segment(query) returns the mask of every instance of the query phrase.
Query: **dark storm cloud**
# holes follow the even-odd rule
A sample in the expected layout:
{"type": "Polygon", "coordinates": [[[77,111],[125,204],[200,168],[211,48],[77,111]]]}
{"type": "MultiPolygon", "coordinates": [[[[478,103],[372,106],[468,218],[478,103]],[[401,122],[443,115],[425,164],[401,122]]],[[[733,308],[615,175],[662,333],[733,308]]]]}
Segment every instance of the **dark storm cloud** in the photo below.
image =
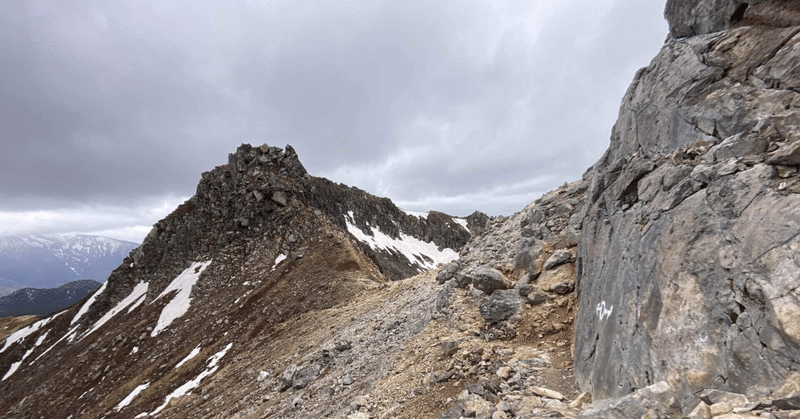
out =
{"type": "MultiPolygon", "coordinates": [[[[588,6],[582,2],[563,2],[554,7],[550,15],[538,21],[534,37],[522,27],[488,28],[487,33],[497,31],[500,35],[492,48],[478,50],[483,65],[458,65],[460,71],[471,72],[470,94],[427,109],[399,136],[403,139],[388,156],[337,169],[330,175],[391,197],[403,204],[444,202],[436,207],[464,214],[464,208],[480,209],[494,214],[515,212],[542,193],[568,180],[576,180],[604,151],[624,92],[637,69],[645,65],[657,49],[666,32],[653,30],[663,27],[659,8],[650,3],[624,2],[588,6]],[[510,182],[528,186],[527,193],[501,196],[510,182]],[[457,195],[465,198],[457,206],[452,203],[457,195]],[[650,41],[648,49],[640,44],[650,41]]],[[[479,33],[467,40],[476,43],[479,33]]],[[[443,97],[433,88],[432,97],[443,97]]]]}
{"type": "Polygon", "coordinates": [[[0,212],[57,211],[94,206],[98,208],[138,207],[164,196],[191,196],[200,173],[222,163],[240,142],[294,145],[309,172],[354,185],[417,209],[434,208],[460,214],[477,208],[494,214],[514,212],[550,188],[577,178],[604,151],[620,100],[636,69],[648,63],[666,34],[659,3],[627,0],[601,2],[561,1],[519,2],[298,2],[248,1],[234,7],[222,2],[166,2],[77,1],[3,3],[0,7],[0,107],[5,122],[0,125],[0,212]]]}
{"type": "Polygon", "coordinates": [[[57,10],[37,7],[44,3],[35,3],[17,21],[1,28],[4,55],[0,76],[4,82],[0,109],[8,118],[0,128],[4,152],[0,158],[0,190],[4,196],[3,208],[36,202],[29,198],[46,197],[49,201],[80,202],[99,197],[125,199],[141,195],[157,194],[185,187],[200,173],[190,174],[183,170],[188,163],[196,168],[207,157],[199,158],[190,147],[193,139],[185,132],[213,111],[215,92],[202,92],[187,70],[191,67],[191,57],[179,49],[126,32],[123,26],[115,26],[113,17],[93,10],[75,10],[62,3],[57,10]]]}

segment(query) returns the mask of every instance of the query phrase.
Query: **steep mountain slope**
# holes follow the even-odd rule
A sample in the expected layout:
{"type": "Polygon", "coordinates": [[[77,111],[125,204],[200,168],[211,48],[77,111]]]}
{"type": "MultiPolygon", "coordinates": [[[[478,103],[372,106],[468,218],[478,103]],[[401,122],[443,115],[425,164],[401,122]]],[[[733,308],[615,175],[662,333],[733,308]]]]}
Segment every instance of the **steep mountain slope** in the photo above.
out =
{"type": "Polygon", "coordinates": [[[31,315],[48,315],[64,309],[78,302],[97,290],[102,284],[93,280],[80,280],[67,283],[57,288],[40,289],[24,288],[5,296],[0,297],[0,317],[31,315]]]}
{"type": "Polygon", "coordinates": [[[45,288],[55,288],[72,281],[83,279],[92,279],[103,282],[108,276],[138,244],[99,236],[80,235],[62,237],[24,236],[10,236],[0,237],[0,286],[19,289],[24,287],[45,288]]]}
{"type": "Polygon", "coordinates": [[[181,386],[213,376],[218,385],[230,379],[227,374],[215,374],[221,364],[242,369],[241,357],[260,357],[265,362],[280,362],[297,340],[297,327],[320,328],[320,322],[308,323],[302,320],[367,297],[366,291],[457,258],[457,252],[470,237],[469,229],[479,230],[486,217],[478,214],[463,220],[432,212],[425,217],[405,213],[386,199],[376,198],[359,190],[308,176],[291,148],[242,146],[229,157],[229,163],[203,174],[195,196],[155,226],[146,239],[83,306],[43,320],[13,334],[0,351],[0,369],[6,371],[0,385],[0,411],[16,417],[55,416],[97,417],[116,414],[114,408],[136,387],[140,388],[129,409],[118,408],[120,418],[176,407],[165,402],[183,391],[181,386]],[[190,353],[197,356],[176,369],[175,364],[190,353]]]}

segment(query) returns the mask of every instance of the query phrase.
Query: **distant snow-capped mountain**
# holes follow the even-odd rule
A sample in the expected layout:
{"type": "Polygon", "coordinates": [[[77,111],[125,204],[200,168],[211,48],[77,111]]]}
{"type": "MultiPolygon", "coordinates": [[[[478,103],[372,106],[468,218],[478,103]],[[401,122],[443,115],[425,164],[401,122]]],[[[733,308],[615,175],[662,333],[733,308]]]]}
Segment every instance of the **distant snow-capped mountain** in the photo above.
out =
{"type": "Polygon", "coordinates": [[[55,237],[33,236],[10,236],[0,237],[0,283],[14,284],[20,287],[53,288],[75,280],[92,279],[103,282],[108,276],[137,245],[139,244],[105,237],[88,235],[70,235],[55,237]]]}

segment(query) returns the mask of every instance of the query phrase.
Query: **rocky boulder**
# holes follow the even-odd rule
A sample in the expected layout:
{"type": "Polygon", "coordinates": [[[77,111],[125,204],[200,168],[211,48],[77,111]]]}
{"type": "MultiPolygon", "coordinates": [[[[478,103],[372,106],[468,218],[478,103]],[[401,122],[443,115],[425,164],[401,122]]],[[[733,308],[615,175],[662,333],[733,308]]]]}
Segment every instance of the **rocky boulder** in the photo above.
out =
{"type": "Polygon", "coordinates": [[[554,250],[577,246],[586,199],[584,199],[591,183],[591,175],[588,171],[581,180],[564,184],[558,188],[545,194],[511,217],[495,217],[488,220],[484,229],[474,235],[461,251],[460,256],[461,270],[465,272],[482,267],[494,267],[513,274],[518,278],[527,273],[532,280],[537,278],[542,269],[546,257],[545,246],[554,250]]]}
{"type": "Polygon", "coordinates": [[[555,267],[564,263],[574,261],[574,254],[570,251],[566,249],[560,249],[547,259],[543,267],[544,270],[549,270],[555,267]]]}
{"type": "Polygon", "coordinates": [[[588,408],[582,411],[578,419],[611,419],[672,418],[682,418],[681,410],[669,384],[662,381],[620,398],[600,401],[594,403],[588,408]]]}
{"type": "Polygon", "coordinates": [[[453,278],[458,271],[459,267],[458,261],[454,261],[447,264],[442,267],[438,274],[436,278],[437,283],[443,284],[453,278]]]}
{"type": "MultiPolygon", "coordinates": [[[[699,35],[724,30],[730,28],[732,24],[742,20],[749,3],[739,0],[669,0],[666,5],[665,12],[665,17],[668,21],[671,35],[677,38],[699,35]]],[[[758,2],[750,0],[750,4],[758,2]]]]}
{"type": "Polygon", "coordinates": [[[473,287],[481,291],[485,294],[489,295],[498,290],[504,290],[512,287],[512,284],[505,278],[503,274],[495,269],[482,267],[475,270],[467,276],[471,277],[473,287]]]}
{"type": "Polygon", "coordinates": [[[489,296],[482,299],[480,305],[480,311],[481,315],[487,322],[494,323],[508,319],[519,312],[521,305],[519,293],[515,290],[496,290],[489,296]]]}

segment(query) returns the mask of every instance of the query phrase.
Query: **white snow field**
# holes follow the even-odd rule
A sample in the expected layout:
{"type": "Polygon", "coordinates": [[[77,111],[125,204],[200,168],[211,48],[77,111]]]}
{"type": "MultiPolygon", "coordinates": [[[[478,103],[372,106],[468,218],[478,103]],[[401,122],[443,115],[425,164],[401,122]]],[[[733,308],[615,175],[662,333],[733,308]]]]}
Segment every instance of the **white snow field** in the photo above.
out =
{"type": "Polygon", "coordinates": [[[408,215],[417,217],[423,219],[427,219],[429,212],[408,211],[407,210],[400,209],[402,211],[408,215]]]}
{"type": "Polygon", "coordinates": [[[446,248],[439,250],[436,244],[432,242],[424,242],[414,237],[406,235],[401,230],[399,239],[395,239],[383,233],[377,228],[370,228],[372,236],[367,235],[358,227],[353,223],[354,217],[353,213],[351,210],[345,218],[348,232],[354,236],[358,240],[365,243],[375,250],[382,249],[391,252],[400,253],[412,263],[416,263],[426,270],[435,268],[440,263],[447,263],[459,258],[458,253],[452,249],[446,248]],[[431,260],[423,259],[423,255],[431,260]]]}
{"type": "Polygon", "coordinates": [[[113,409],[118,412],[131,403],[135,397],[143,391],[148,388],[150,383],[149,382],[138,386],[125,398],[113,409]]]}
{"type": "Polygon", "coordinates": [[[156,336],[165,329],[176,319],[184,315],[189,309],[191,302],[190,296],[192,288],[197,281],[204,270],[211,264],[212,260],[204,262],[195,262],[172,281],[168,287],[152,302],[154,302],[176,290],[178,292],[167,305],[163,308],[156,326],[151,333],[152,338],[156,336]]]}
{"type": "Polygon", "coordinates": [[[36,332],[51,321],[65,312],[63,311],[50,317],[38,321],[29,326],[18,330],[12,334],[6,339],[5,344],[1,350],[0,348],[0,353],[4,352],[8,347],[17,342],[36,332]]]}
{"type": "Polygon", "coordinates": [[[280,262],[281,262],[287,258],[288,257],[284,254],[282,253],[277,256],[273,265],[271,271],[274,271],[280,262]]]}
{"type": "Polygon", "coordinates": [[[108,283],[106,280],[102,285],[84,304],[76,315],[75,315],[70,324],[71,325],[75,323],[87,312],[98,296],[102,294],[106,288],[108,283]]]}
{"type": "Polygon", "coordinates": [[[471,233],[471,232],[468,227],[468,223],[466,219],[460,218],[453,218],[453,221],[464,227],[464,229],[471,233]]]}
{"type": "Polygon", "coordinates": [[[176,369],[176,370],[186,362],[194,357],[200,353],[201,347],[197,346],[183,359],[173,368],[176,369]]]}
{"type": "Polygon", "coordinates": [[[19,367],[22,363],[35,349],[35,347],[28,350],[19,361],[12,364],[9,370],[3,377],[0,381],[3,381],[13,374],[19,367]]]}
{"type": "MultiPolygon", "coordinates": [[[[183,396],[189,393],[193,389],[199,386],[202,379],[213,374],[218,368],[218,362],[227,352],[232,347],[233,343],[229,343],[226,347],[214,355],[210,357],[207,363],[206,369],[199,374],[198,376],[179,387],[167,396],[164,403],[155,410],[148,414],[151,416],[156,415],[167,406],[171,399],[183,396]]],[[[139,417],[146,414],[140,414],[135,417],[139,417]]]]}
{"type": "Polygon", "coordinates": [[[98,329],[117,314],[132,304],[139,300],[142,296],[146,294],[148,289],[149,283],[147,282],[139,282],[134,288],[128,296],[119,302],[118,302],[116,306],[110,310],[94,324],[92,328],[81,336],[78,340],[81,340],[98,329]]]}

